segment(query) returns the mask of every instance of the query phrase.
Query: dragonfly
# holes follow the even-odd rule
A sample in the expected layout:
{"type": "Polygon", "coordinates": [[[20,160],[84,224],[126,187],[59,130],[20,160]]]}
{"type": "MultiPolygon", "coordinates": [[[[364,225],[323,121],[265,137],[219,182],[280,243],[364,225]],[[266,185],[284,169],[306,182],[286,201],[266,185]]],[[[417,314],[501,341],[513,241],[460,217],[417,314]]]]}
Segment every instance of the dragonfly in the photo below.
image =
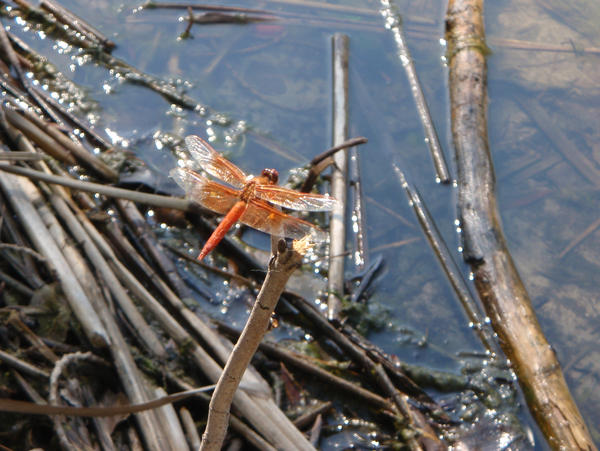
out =
{"type": "Polygon", "coordinates": [[[316,242],[326,241],[327,236],[325,232],[309,222],[282,212],[277,206],[303,211],[327,211],[333,209],[337,203],[335,199],[327,195],[300,192],[277,185],[279,176],[275,169],[264,169],[259,176],[248,175],[214,149],[203,139],[193,134],[185,138],[187,151],[180,167],[171,170],[170,175],[186,193],[187,197],[208,209],[225,216],[206,242],[198,257],[200,261],[213,250],[237,221],[268,234],[295,239],[301,239],[308,235],[311,241],[316,242]],[[223,182],[223,183],[207,178],[201,171],[223,182]]]}

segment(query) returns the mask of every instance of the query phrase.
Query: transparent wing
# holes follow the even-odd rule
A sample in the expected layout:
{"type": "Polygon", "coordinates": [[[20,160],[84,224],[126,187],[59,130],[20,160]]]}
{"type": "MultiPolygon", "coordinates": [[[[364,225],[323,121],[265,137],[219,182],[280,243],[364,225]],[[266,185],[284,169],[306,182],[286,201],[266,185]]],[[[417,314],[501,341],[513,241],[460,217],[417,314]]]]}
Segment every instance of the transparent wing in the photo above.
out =
{"type": "Polygon", "coordinates": [[[187,197],[203,206],[220,214],[226,214],[239,199],[239,191],[233,189],[211,180],[187,168],[175,168],[170,171],[170,175],[186,193],[187,197]]]}
{"type": "Polygon", "coordinates": [[[327,211],[333,209],[337,202],[334,198],[325,195],[310,193],[305,193],[288,189],[277,185],[257,185],[255,189],[256,195],[262,199],[284,207],[296,210],[315,211],[327,211]]]}
{"type": "Polygon", "coordinates": [[[194,169],[202,169],[212,176],[224,181],[229,184],[236,187],[242,187],[246,182],[247,177],[245,173],[215,150],[205,141],[199,137],[194,135],[190,135],[185,138],[187,149],[192,161],[198,166],[194,169]]]}
{"type": "Polygon", "coordinates": [[[278,210],[267,203],[259,199],[254,199],[249,202],[248,208],[242,215],[240,219],[241,222],[251,227],[269,234],[282,236],[298,240],[309,234],[313,242],[318,242],[325,241],[328,235],[322,230],[310,223],[301,219],[286,214],[278,210]]]}

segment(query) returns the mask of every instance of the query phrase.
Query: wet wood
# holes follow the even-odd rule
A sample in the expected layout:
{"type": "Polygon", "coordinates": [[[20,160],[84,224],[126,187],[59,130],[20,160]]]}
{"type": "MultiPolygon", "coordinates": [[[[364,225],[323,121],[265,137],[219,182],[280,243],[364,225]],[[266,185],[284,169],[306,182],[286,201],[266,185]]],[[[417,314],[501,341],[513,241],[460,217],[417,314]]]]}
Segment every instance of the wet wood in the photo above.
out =
{"type": "Polygon", "coordinates": [[[424,129],[425,137],[425,141],[429,149],[431,157],[433,161],[437,181],[443,183],[450,183],[450,176],[446,161],[439,140],[436,129],[430,114],[428,105],[419,80],[415,65],[407,44],[403,29],[402,20],[398,13],[394,10],[389,1],[385,0],[382,4],[381,12],[386,23],[386,27],[391,31],[395,41],[399,58],[408,80],[409,87],[415,103],[418,116],[424,129]]]}
{"type": "Polygon", "coordinates": [[[570,394],[555,354],[542,332],[527,292],[519,276],[504,239],[495,194],[495,181],[487,135],[486,48],[483,21],[483,0],[451,0],[448,6],[446,22],[446,36],[448,44],[452,132],[458,171],[459,214],[464,236],[464,257],[471,266],[477,290],[507,357],[512,363],[526,398],[529,408],[552,448],[596,450],[585,424],[570,394]]]}
{"type": "MultiPolygon", "coordinates": [[[[330,239],[327,314],[329,319],[338,319],[342,308],[341,299],[344,294],[344,280],[346,228],[347,172],[348,165],[347,148],[332,155],[334,163],[331,178],[331,194],[339,203],[332,209],[329,232],[330,239]]],[[[339,146],[347,140],[349,114],[348,105],[348,74],[349,40],[347,35],[337,33],[332,38],[332,75],[333,79],[332,88],[333,104],[332,108],[333,120],[333,146],[339,146]]]]}

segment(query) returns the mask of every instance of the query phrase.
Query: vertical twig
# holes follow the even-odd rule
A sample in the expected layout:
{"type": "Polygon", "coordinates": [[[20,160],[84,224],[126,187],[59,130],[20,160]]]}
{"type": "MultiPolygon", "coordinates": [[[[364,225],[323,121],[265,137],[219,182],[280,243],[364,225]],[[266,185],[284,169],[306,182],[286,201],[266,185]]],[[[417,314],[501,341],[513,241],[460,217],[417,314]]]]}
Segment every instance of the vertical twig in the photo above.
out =
{"type": "Polygon", "coordinates": [[[281,240],[276,253],[271,259],[266,277],[260,292],[255,302],[247,323],[226,364],[220,377],[210,402],[208,422],[202,438],[201,450],[217,450],[221,449],[229,423],[230,407],[239,384],[259,344],[267,330],[270,318],[290,276],[300,266],[303,256],[295,250],[291,250],[286,247],[285,241],[281,240]]]}
{"type": "Polygon", "coordinates": [[[425,97],[417,75],[416,69],[411,55],[407,45],[402,26],[402,22],[401,18],[391,5],[391,0],[381,0],[382,7],[381,12],[384,18],[386,27],[392,31],[401,63],[404,68],[417,109],[418,115],[424,129],[426,142],[429,148],[436,172],[436,177],[439,182],[447,184],[450,180],[450,176],[444,156],[435,127],[433,123],[425,97]]]}
{"type": "MultiPolygon", "coordinates": [[[[344,284],[345,241],[346,239],[345,220],[346,202],[347,150],[343,150],[334,154],[334,164],[331,180],[331,195],[339,201],[331,213],[330,234],[330,254],[328,288],[329,293],[328,300],[328,319],[338,318],[342,305],[339,297],[343,296],[344,284]]],[[[346,35],[337,33],[332,37],[333,77],[333,145],[338,145],[347,140],[348,118],[348,51],[349,41],[346,35]]]]}
{"type": "Polygon", "coordinates": [[[352,195],[352,212],[351,216],[352,226],[352,232],[355,244],[354,245],[353,259],[355,267],[359,270],[362,270],[367,262],[366,243],[366,223],[364,198],[362,188],[358,150],[354,147],[349,149],[350,157],[349,161],[350,187],[352,195]]]}

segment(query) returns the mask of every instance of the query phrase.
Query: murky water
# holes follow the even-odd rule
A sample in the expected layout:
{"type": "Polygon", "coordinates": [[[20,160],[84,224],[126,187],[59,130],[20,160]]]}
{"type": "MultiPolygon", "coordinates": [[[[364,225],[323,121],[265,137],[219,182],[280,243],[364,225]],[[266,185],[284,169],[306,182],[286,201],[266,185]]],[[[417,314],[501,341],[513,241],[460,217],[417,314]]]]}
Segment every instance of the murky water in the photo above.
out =
{"type": "MultiPolygon", "coordinates": [[[[130,83],[77,51],[13,23],[12,30],[48,59],[78,87],[85,102],[86,114],[115,140],[145,162],[152,172],[146,182],[168,192],[178,192],[165,175],[176,161],[168,146],[172,138],[194,133],[209,139],[245,171],[256,174],[264,167],[276,167],[285,175],[331,145],[331,36],[335,31],[349,34],[350,136],[366,136],[370,142],[359,149],[362,184],[365,198],[367,264],[381,255],[384,265],[369,290],[369,312],[380,321],[368,331],[370,340],[409,363],[456,373],[479,372],[479,380],[486,380],[484,359],[474,356],[483,351],[421,232],[391,164],[399,165],[418,189],[460,265],[459,238],[455,229],[455,189],[436,184],[432,163],[393,34],[385,28],[379,2],[363,1],[341,10],[265,1],[257,7],[282,15],[282,20],[243,25],[194,25],[189,39],[178,39],[186,27],[185,12],[173,10],[138,10],[139,2],[90,2],[62,1],[63,5],[93,24],[118,44],[112,54],[139,70],[171,84],[197,102],[197,111],[181,109],[148,88],[130,83]]],[[[600,372],[598,319],[600,244],[598,209],[600,198],[599,79],[600,59],[599,6],[583,0],[566,9],[561,3],[503,1],[486,4],[488,43],[493,52],[489,59],[489,135],[497,176],[499,201],[507,240],[542,325],[565,370],[567,381],[596,442],[600,444],[600,391],[596,389],[600,372]]],[[[406,38],[451,172],[455,174],[450,140],[443,35],[444,3],[438,0],[396,1],[395,6],[403,14],[406,38]]],[[[218,298],[212,305],[198,297],[204,309],[239,326],[247,309],[243,292],[212,283],[218,298]]],[[[540,450],[545,448],[526,412],[518,409],[516,396],[500,384],[492,389],[502,398],[498,405],[521,420],[524,432],[531,431],[540,450]]],[[[176,237],[194,247],[202,237],[191,230],[180,232],[164,228],[164,239],[176,237]]],[[[438,394],[440,398],[456,406],[458,418],[469,400],[438,394]]],[[[321,444],[333,448],[343,446],[344,434],[332,434],[321,444]]],[[[314,283],[304,293],[314,299],[322,287],[314,283]]],[[[293,329],[282,329],[279,336],[297,336],[293,329]]],[[[187,273],[190,280],[203,285],[196,272],[187,273]]],[[[267,242],[256,236],[250,241],[263,247],[267,242]]],[[[496,427],[496,446],[503,444],[496,427]]],[[[348,276],[355,271],[348,258],[348,276]]]]}

